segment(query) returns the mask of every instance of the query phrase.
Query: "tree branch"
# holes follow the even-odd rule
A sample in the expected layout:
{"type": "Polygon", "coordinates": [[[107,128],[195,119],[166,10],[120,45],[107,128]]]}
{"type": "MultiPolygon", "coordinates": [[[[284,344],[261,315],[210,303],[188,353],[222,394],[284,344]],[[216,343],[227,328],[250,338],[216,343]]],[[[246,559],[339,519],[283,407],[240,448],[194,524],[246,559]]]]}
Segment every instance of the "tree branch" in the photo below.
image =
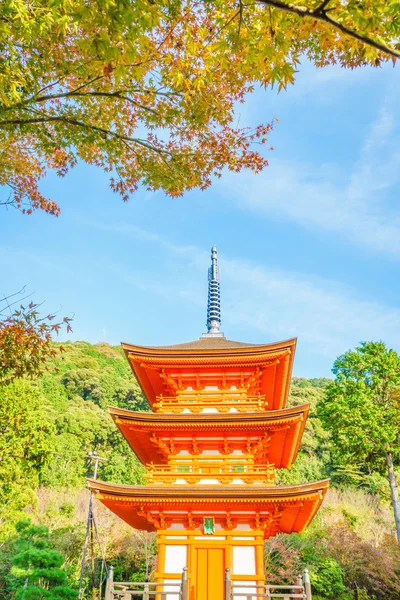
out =
{"type": "MultiPolygon", "coordinates": [[[[127,95],[121,90],[114,92],[79,92],[79,90],[86,86],[82,85],[74,90],[67,92],[60,92],[43,96],[39,96],[42,90],[38,92],[37,96],[32,96],[28,99],[19,103],[1,110],[0,113],[10,112],[28,105],[43,102],[49,100],[72,97],[89,97],[94,96],[101,97],[105,97],[117,99],[122,99],[127,101],[146,111],[149,111],[158,116],[157,111],[139,102],[137,102],[127,95]]],[[[137,88],[133,88],[131,92],[143,94],[148,94],[166,97],[171,101],[174,101],[174,96],[183,96],[179,93],[171,92],[163,92],[156,90],[149,90],[137,88]]],[[[47,86],[51,88],[54,84],[47,86]]]]}
{"type": "Polygon", "coordinates": [[[120,99],[128,101],[133,104],[144,110],[151,112],[156,115],[159,115],[155,110],[142,104],[137,102],[128,96],[124,95],[122,91],[112,92],[79,92],[74,91],[62,93],[50,94],[44,96],[40,96],[29,101],[30,102],[37,103],[44,102],[48,100],[63,98],[74,97],[103,97],[115,99],[120,99]]]}
{"type": "Polygon", "coordinates": [[[11,125],[16,126],[22,126],[24,125],[57,122],[81,127],[92,131],[96,131],[107,136],[109,135],[117,139],[128,141],[138,144],[159,154],[172,154],[166,150],[163,150],[141,139],[122,135],[116,132],[94,125],[85,123],[78,120],[65,117],[53,117],[48,116],[44,117],[40,117],[31,119],[14,119],[6,121],[0,121],[0,129],[11,125]]]}
{"type": "Polygon", "coordinates": [[[325,11],[326,6],[328,5],[331,0],[325,0],[315,9],[315,13],[320,14],[324,13],[325,11]]]}
{"type": "Polygon", "coordinates": [[[385,54],[387,54],[395,58],[400,58],[400,52],[391,48],[390,47],[371,38],[366,35],[361,34],[339,23],[329,16],[325,7],[328,2],[324,1],[320,6],[315,9],[311,9],[306,7],[293,4],[287,4],[280,0],[256,0],[261,4],[294,14],[304,19],[306,18],[310,18],[327,23],[343,33],[367,45],[372,47],[385,54]]]}
{"type": "Polygon", "coordinates": [[[15,200],[9,196],[7,200],[3,201],[0,201],[0,206],[13,206],[15,202],[15,200]]]}

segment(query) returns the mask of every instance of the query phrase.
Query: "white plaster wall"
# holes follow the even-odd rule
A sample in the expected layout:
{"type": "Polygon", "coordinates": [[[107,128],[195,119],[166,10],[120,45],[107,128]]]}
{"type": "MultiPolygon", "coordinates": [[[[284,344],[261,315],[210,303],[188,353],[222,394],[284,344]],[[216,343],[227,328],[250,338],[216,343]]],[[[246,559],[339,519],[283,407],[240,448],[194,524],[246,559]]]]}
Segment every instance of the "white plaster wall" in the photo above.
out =
{"type": "Polygon", "coordinates": [[[233,549],[233,571],[232,571],[234,575],[251,575],[256,574],[255,552],[255,548],[251,546],[234,546],[233,549]]]}
{"type": "Polygon", "coordinates": [[[187,558],[187,545],[167,545],[166,548],[165,569],[165,573],[182,573],[183,568],[186,566],[187,558]]]}
{"type": "Polygon", "coordinates": [[[221,485],[219,481],[216,479],[201,479],[199,482],[199,484],[214,485],[221,485]]]}
{"type": "Polygon", "coordinates": [[[245,598],[247,599],[245,600],[257,600],[257,596],[256,594],[257,590],[256,586],[256,582],[250,581],[243,582],[237,581],[236,583],[243,585],[243,587],[234,586],[233,590],[235,594],[246,594],[245,598]],[[244,585],[245,583],[246,585],[245,587],[244,585]]]}
{"type": "Polygon", "coordinates": [[[171,592],[162,597],[166,600],[179,600],[180,596],[179,594],[180,586],[180,582],[175,580],[170,580],[164,579],[164,583],[175,583],[177,584],[173,586],[169,586],[169,585],[164,587],[164,591],[169,592],[171,592]]]}
{"type": "Polygon", "coordinates": [[[179,530],[186,531],[186,528],[184,524],[179,522],[172,522],[172,524],[166,529],[173,530],[179,530]]]}
{"type": "Polygon", "coordinates": [[[245,531],[252,531],[252,529],[249,524],[241,523],[239,523],[236,528],[236,530],[245,531]]]}
{"type": "MultiPolygon", "coordinates": [[[[194,536],[195,541],[196,540],[207,541],[215,542],[213,541],[219,541],[226,540],[226,537],[224,536],[216,536],[205,535],[201,536],[194,536]]],[[[212,547],[212,543],[211,542],[210,547],[212,547]]]]}

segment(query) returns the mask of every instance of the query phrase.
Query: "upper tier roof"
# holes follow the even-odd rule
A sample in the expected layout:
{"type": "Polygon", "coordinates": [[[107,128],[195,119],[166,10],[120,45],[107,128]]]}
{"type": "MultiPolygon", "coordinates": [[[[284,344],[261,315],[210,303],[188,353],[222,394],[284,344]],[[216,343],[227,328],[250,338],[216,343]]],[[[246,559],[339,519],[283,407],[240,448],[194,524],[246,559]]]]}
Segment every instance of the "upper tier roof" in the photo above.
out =
{"type": "Polygon", "coordinates": [[[296,338],[270,344],[251,344],[227,340],[223,337],[206,337],[191,342],[168,346],[140,346],[124,343],[122,345],[132,369],[151,405],[158,410],[157,398],[176,397],[183,390],[218,390],[243,389],[248,390],[249,397],[258,398],[262,397],[260,407],[264,410],[276,410],[284,407],[286,403],[296,344],[296,338]]]}
{"type": "Polygon", "coordinates": [[[178,351],[183,351],[184,354],[190,353],[194,350],[206,351],[211,350],[218,350],[222,351],[233,350],[243,350],[247,352],[254,349],[255,353],[261,349],[265,351],[270,351],[287,347],[294,347],[298,338],[291,338],[287,340],[265,344],[255,344],[230,340],[223,337],[203,337],[196,340],[177,344],[162,346],[147,346],[133,345],[128,343],[122,342],[122,346],[125,351],[133,350],[151,354],[164,354],[164,350],[166,355],[175,354],[182,354],[178,351]]]}
{"type": "Polygon", "coordinates": [[[158,350],[170,350],[201,349],[205,350],[212,349],[222,349],[248,347],[263,347],[263,344],[254,344],[229,340],[224,337],[205,337],[196,340],[172,345],[149,347],[158,350]]]}

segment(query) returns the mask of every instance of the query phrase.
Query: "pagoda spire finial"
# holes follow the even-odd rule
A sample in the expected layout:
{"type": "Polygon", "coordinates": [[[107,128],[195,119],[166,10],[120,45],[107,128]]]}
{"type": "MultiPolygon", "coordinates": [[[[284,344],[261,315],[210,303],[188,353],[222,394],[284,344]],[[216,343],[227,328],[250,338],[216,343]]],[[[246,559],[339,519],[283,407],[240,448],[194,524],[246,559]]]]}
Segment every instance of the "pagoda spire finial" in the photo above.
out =
{"type": "Polygon", "coordinates": [[[201,337],[224,337],[224,334],[220,330],[221,321],[220,300],[219,268],[217,264],[217,249],[214,245],[211,250],[211,266],[208,270],[208,293],[207,316],[207,332],[201,337]]]}

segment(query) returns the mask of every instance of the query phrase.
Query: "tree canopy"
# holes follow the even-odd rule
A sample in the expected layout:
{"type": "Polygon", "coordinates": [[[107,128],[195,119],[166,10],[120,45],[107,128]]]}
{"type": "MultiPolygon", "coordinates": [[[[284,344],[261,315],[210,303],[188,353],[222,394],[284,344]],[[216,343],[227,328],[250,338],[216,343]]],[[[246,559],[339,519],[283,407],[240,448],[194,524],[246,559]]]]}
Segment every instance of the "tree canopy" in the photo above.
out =
{"type": "Polygon", "coordinates": [[[51,417],[51,406],[38,389],[33,388],[31,384],[23,380],[17,380],[5,386],[0,386],[1,409],[0,416],[0,495],[0,518],[10,515],[13,509],[21,509],[30,503],[31,497],[39,482],[39,475],[41,470],[54,455],[55,445],[55,429],[51,417]]]}
{"type": "Polygon", "coordinates": [[[10,189],[0,202],[12,204],[26,212],[42,209],[55,215],[59,213],[59,205],[39,192],[39,181],[50,168],[62,176],[79,160],[101,167],[110,174],[111,187],[125,199],[141,185],[151,190],[163,190],[170,195],[178,195],[195,187],[205,188],[226,169],[237,171],[245,168],[257,173],[267,165],[266,157],[253,144],[265,144],[273,123],[264,123],[254,127],[238,126],[237,107],[257,85],[276,85],[280,90],[293,82],[301,57],[306,57],[319,67],[334,63],[352,68],[367,64],[377,66],[383,61],[400,57],[400,2],[380,0],[301,0],[296,4],[275,0],[263,0],[249,4],[236,0],[159,0],[92,0],[37,0],[27,3],[23,0],[5,0],[0,6],[0,184],[10,189]]]}
{"type": "Polygon", "coordinates": [[[366,472],[377,471],[382,473],[387,469],[389,483],[391,487],[392,502],[400,543],[400,507],[393,464],[399,464],[400,452],[400,357],[395,351],[386,348],[384,342],[364,342],[357,349],[346,352],[335,361],[333,371],[336,380],[327,386],[325,396],[318,402],[318,415],[324,425],[330,432],[333,444],[332,451],[337,461],[359,467],[366,472]]]}

